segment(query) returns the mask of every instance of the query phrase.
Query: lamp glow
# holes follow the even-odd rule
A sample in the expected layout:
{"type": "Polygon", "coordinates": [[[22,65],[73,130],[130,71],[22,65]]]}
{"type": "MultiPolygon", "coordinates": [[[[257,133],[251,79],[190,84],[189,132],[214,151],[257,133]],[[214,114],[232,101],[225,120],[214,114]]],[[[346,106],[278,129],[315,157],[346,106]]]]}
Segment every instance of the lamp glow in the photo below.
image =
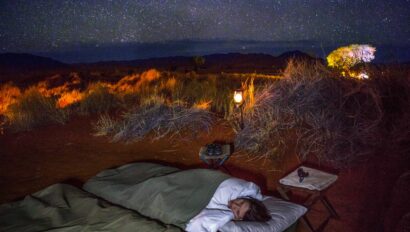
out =
{"type": "Polygon", "coordinates": [[[360,79],[369,79],[369,75],[365,72],[361,72],[363,73],[360,73],[357,77],[360,79]]]}
{"type": "Polygon", "coordinates": [[[242,90],[236,90],[234,93],[234,100],[235,104],[239,105],[242,104],[243,100],[243,94],[242,90]]]}
{"type": "Polygon", "coordinates": [[[239,89],[234,91],[234,100],[233,98],[236,108],[240,108],[240,128],[242,129],[244,128],[243,111],[244,106],[243,101],[244,103],[243,94],[243,90],[241,89],[239,89]]]}

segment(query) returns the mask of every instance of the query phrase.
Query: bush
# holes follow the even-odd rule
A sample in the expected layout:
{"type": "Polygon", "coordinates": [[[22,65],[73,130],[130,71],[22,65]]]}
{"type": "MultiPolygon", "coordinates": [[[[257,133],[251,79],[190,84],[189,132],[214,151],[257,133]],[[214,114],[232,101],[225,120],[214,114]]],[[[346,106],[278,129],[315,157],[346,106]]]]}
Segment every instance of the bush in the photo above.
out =
{"type": "Polygon", "coordinates": [[[133,141],[141,139],[148,134],[152,132],[154,137],[152,139],[158,139],[167,135],[172,136],[180,135],[184,132],[189,132],[194,138],[197,133],[204,131],[209,131],[215,119],[211,113],[207,111],[195,108],[188,108],[181,105],[173,104],[174,105],[156,104],[147,104],[125,113],[121,119],[114,124],[111,119],[101,118],[94,127],[97,132],[96,135],[113,135],[113,141],[133,141]]]}
{"type": "Polygon", "coordinates": [[[20,131],[29,130],[35,127],[51,123],[57,123],[64,124],[68,119],[68,111],[64,110],[60,110],[55,108],[56,103],[54,99],[43,96],[35,87],[31,87],[24,92],[21,96],[17,98],[16,102],[9,106],[6,115],[10,124],[12,130],[16,131],[20,131]]]}
{"type": "Polygon", "coordinates": [[[84,94],[83,99],[79,103],[78,109],[79,113],[83,115],[87,115],[99,113],[106,113],[120,105],[120,102],[118,98],[115,94],[111,93],[108,87],[101,83],[94,83],[90,84],[84,94]]]}
{"type": "Polygon", "coordinates": [[[310,154],[316,155],[320,159],[330,162],[338,167],[346,166],[357,160],[363,156],[372,152],[374,148],[373,144],[379,137],[378,125],[381,121],[382,115],[381,103],[379,95],[375,89],[371,88],[364,82],[358,80],[341,78],[336,76],[319,63],[312,66],[305,63],[296,63],[290,62],[284,73],[284,78],[276,82],[266,86],[263,90],[257,91],[255,98],[255,106],[245,112],[245,128],[238,133],[236,143],[239,148],[258,156],[277,157],[289,149],[288,145],[292,138],[296,140],[296,152],[303,160],[310,154]]]}
{"type": "Polygon", "coordinates": [[[8,107],[12,104],[16,102],[16,100],[21,94],[21,92],[19,88],[15,86],[11,83],[7,83],[3,85],[0,85],[0,115],[4,115],[7,111],[8,107]]]}
{"type": "Polygon", "coordinates": [[[395,151],[405,154],[409,154],[410,150],[410,125],[410,74],[409,70],[410,66],[400,65],[390,65],[388,66],[374,67],[369,71],[372,78],[369,82],[373,87],[379,91],[381,98],[384,113],[381,128],[388,142],[395,151]]]}
{"type": "Polygon", "coordinates": [[[119,128],[118,129],[119,124],[107,114],[101,114],[97,122],[93,125],[93,128],[95,132],[94,135],[97,136],[108,136],[112,135],[117,132],[119,128]]]}
{"type": "Polygon", "coordinates": [[[343,76],[348,76],[360,79],[368,78],[366,74],[361,72],[355,73],[352,69],[355,65],[371,62],[375,58],[374,54],[376,50],[375,48],[369,45],[363,44],[365,45],[352,44],[352,45],[341,47],[331,52],[327,57],[327,61],[329,66],[334,68],[341,72],[343,76]]]}

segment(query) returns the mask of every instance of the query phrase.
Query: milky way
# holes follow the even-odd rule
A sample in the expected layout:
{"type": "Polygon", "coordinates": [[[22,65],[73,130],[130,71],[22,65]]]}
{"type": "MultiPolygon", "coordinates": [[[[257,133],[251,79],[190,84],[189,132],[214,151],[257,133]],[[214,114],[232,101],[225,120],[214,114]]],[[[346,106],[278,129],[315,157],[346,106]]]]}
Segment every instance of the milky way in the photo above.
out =
{"type": "Polygon", "coordinates": [[[103,1],[66,1],[60,0],[40,1],[32,0],[22,1],[12,0],[8,1],[0,0],[0,46],[1,51],[46,51],[64,49],[86,44],[98,47],[106,44],[139,43],[182,40],[189,39],[210,40],[215,39],[269,41],[286,41],[309,40],[330,43],[350,42],[365,43],[410,44],[410,0],[387,1],[383,0],[359,0],[355,1],[337,0],[301,0],[251,1],[238,0],[226,1],[218,0],[179,1],[175,0],[149,1],[144,0],[138,1],[121,0],[103,1]]]}

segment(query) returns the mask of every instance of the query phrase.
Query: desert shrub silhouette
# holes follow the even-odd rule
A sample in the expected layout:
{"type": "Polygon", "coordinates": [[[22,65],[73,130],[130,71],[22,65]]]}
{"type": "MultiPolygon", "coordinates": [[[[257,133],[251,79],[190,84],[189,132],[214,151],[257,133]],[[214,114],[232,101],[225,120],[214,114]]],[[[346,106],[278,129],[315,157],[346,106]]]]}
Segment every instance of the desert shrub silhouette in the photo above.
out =
{"type": "Polygon", "coordinates": [[[118,98],[115,94],[110,91],[109,87],[102,83],[91,83],[88,87],[84,94],[83,99],[79,103],[78,112],[83,115],[87,115],[101,113],[106,113],[115,108],[120,106],[120,102],[118,98]]]}
{"type": "Polygon", "coordinates": [[[12,83],[10,82],[0,86],[0,115],[4,115],[7,111],[8,107],[12,104],[16,102],[16,100],[21,94],[21,90],[16,86],[12,83]]]}
{"type": "Polygon", "coordinates": [[[68,111],[58,109],[55,107],[56,103],[53,98],[43,96],[36,87],[31,87],[23,92],[24,93],[17,98],[15,103],[11,104],[8,108],[6,115],[10,123],[11,129],[15,131],[20,131],[29,130],[37,126],[45,125],[51,123],[57,123],[64,124],[68,119],[69,114],[68,111]]]}
{"type": "Polygon", "coordinates": [[[113,141],[123,141],[130,142],[139,140],[151,133],[153,141],[154,140],[167,136],[173,137],[175,136],[190,135],[192,139],[199,133],[205,131],[209,131],[215,120],[216,119],[214,115],[208,111],[192,107],[192,108],[177,104],[168,104],[148,102],[141,106],[124,113],[120,120],[115,121],[108,117],[101,117],[94,127],[97,135],[111,135],[113,141]]]}
{"type": "Polygon", "coordinates": [[[338,167],[342,167],[350,165],[365,155],[373,152],[375,143],[379,137],[378,125],[380,124],[382,117],[381,101],[377,90],[360,80],[342,78],[319,63],[313,65],[301,62],[296,63],[291,61],[283,74],[283,78],[268,85],[263,89],[256,92],[255,101],[255,106],[245,111],[245,128],[238,133],[236,139],[236,146],[256,156],[276,158],[288,151],[291,139],[295,141],[296,152],[303,160],[311,153],[320,159],[331,163],[338,167]]]}

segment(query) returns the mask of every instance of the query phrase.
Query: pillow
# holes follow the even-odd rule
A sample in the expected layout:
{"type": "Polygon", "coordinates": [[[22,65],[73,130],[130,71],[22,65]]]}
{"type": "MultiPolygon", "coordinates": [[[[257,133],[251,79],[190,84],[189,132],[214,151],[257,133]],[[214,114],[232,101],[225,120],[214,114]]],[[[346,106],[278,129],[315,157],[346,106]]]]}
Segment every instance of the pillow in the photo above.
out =
{"type": "Polygon", "coordinates": [[[267,208],[270,212],[271,218],[268,222],[262,222],[240,221],[231,221],[227,223],[218,230],[224,232],[279,232],[283,231],[289,227],[297,221],[300,217],[306,213],[307,209],[300,205],[289,202],[273,197],[264,197],[263,203],[267,208]]]}
{"type": "Polygon", "coordinates": [[[249,182],[241,179],[235,178],[229,178],[222,182],[218,187],[206,208],[212,209],[216,209],[229,210],[227,207],[229,201],[242,197],[251,197],[260,200],[264,199],[263,198],[260,192],[260,188],[255,184],[253,182],[249,182]]]}
{"type": "Polygon", "coordinates": [[[220,227],[233,219],[233,215],[232,211],[228,207],[228,201],[236,199],[242,197],[251,197],[260,200],[264,199],[260,192],[260,188],[255,184],[241,179],[235,178],[229,178],[222,182],[218,187],[206,208],[202,210],[199,214],[192,218],[185,229],[190,232],[213,232],[217,231],[220,227]]]}

